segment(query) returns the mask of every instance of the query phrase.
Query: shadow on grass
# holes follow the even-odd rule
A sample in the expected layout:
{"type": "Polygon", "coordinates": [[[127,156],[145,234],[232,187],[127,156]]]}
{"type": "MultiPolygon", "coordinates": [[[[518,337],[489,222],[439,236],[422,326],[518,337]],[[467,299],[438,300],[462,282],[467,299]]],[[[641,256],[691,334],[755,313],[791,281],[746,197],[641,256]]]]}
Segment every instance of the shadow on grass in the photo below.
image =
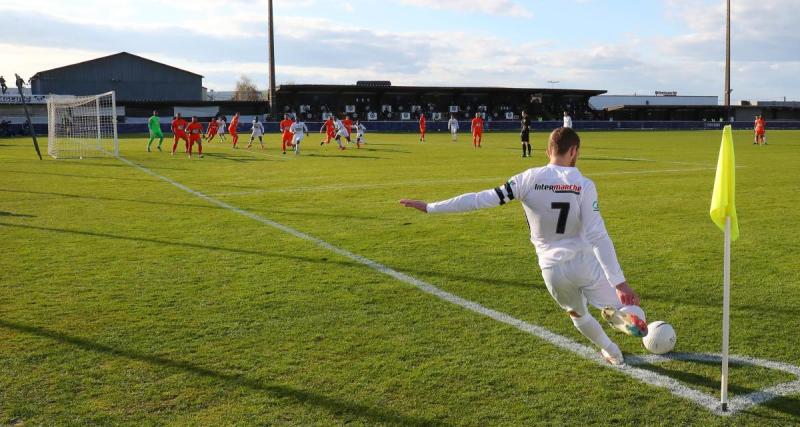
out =
{"type": "Polygon", "coordinates": [[[276,161],[260,157],[256,157],[245,155],[235,155],[223,153],[208,153],[208,152],[204,154],[205,157],[218,158],[218,159],[231,161],[239,163],[259,162],[268,161],[276,161]]]}
{"type": "Polygon", "coordinates": [[[0,211],[0,217],[17,217],[28,218],[32,218],[36,217],[35,215],[23,214],[18,214],[11,212],[0,211]]]}
{"type": "Polygon", "coordinates": [[[0,189],[0,192],[24,194],[30,194],[54,196],[68,198],[83,199],[109,201],[115,201],[169,206],[186,207],[212,209],[223,209],[220,207],[212,205],[208,205],[185,203],[187,204],[180,203],[162,202],[142,200],[94,196],[83,194],[79,195],[75,194],[48,192],[31,191],[0,189]]]}
{"type": "MultiPolygon", "coordinates": [[[[267,251],[225,247],[185,242],[163,240],[145,237],[136,237],[86,231],[54,228],[29,225],[5,223],[0,222],[0,227],[10,227],[68,234],[81,235],[93,237],[124,240],[187,248],[227,252],[239,254],[255,255],[283,260],[292,260],[320,264],[333,264],[348,268],[365,270],[365,265],[352,261],[346,260],[332,260],[327,257],[316,258],[285,253],[272,253],[267,251]]],[[[510,280],[487,277],[477,277],[437,271],[428,271],[420,269],[398,268],[398,270],[408,274],[431,276],[454,281],[461,281],[473,284],[488,284],[502,286],[513,286],[536,289],[546,293],[544,287],[533,287],[533,281],[510,280]]]]}
{"type": "Polygon", "coordinates": [[[353,155],[337,154],[302,154],[301,152],[301,156],[306,157],[316,157],[331,158],[335,157],[337,158],[358,159],[385,159],[384,157],[370,156],[353,155]]]}
{"type": "Polygon", "coordinates": [[[24,171],[10,170],[4,170],[3,173],[29,174],[32,175],[42,175],[62,177],[71,177],[87,179],[116,180],[134,181],[141,182],[146,182],[150,183],[154,182],[158,182],[158,180],[154,178],[150,179],[140,178],[118,177],[110,176],[84,175],[70,174],[47,172],[24,171]]]}
{"type": "Polygon", "coordinates": [[[261,380],[226,373],[207,368],[190,362],[169,359],[132,350],[121,349],[86,339],[39,327],[17,323],[0,319],[0,327],[48,339],[75,346],[81,349],[146,363],[170,369],[183,371],[197,376],[210,378],[225,382],[234,387],[240,386],[249,388],[258,392],[265,392],[282,399],[290,399],[301,404],[323,408],[338,418],[356,417],[372,423],[387,423],[397,425],[446,425],[437,421],[417,417],[407,416],[385,408],[369,406],[286,385],[268,383],[261,380]]]}

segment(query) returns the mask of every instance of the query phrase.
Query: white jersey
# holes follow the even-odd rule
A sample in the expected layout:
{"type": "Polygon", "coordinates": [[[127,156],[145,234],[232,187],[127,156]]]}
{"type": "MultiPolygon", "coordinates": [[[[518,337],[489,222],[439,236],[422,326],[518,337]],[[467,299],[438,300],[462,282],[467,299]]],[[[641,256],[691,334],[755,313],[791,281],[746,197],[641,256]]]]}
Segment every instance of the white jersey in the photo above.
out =
{"type": "Polygon", "coordinates": [[[298,142],[302,140],[309,131],[305,123],[300,121],[293,123],[290,128],[290,131],[293,135],[293,139],[298,142]]]}
{"type": "Polygon", "coordinates": [[[264,132],[264,129],[263,124],[257,121],[253,121],[252,124],[252,135],[255,136],[263,136],[264,132]]]}
{"type": "Polygon", "coordinates": [[[571,116],[567,115],[568,116],[564,116],[563,121],[563,127],[568,128],[572,128],[573,124],[571,116]]]}
{"type": "Polygon", "coordinates": [[[336,135],[338,136],[349,137],[349,133],[347,129],[344,125],[342,121],[338,119],[337,118],[334,122],[334,127],[336,131],[336,135]]]}
{"type": "Polygon", "coordinates": [[[448,129],[452,132],[457,132],[459,128],[459,124],[457,119],[453,118],[451,118],[448,122],[448,129]]]}
{"type": "Polygon", "coordinates": [[[366,129],[364,125],[360,123],[355,126],[357,135],[357,137],[362,138],[363,138],[366,131],[366,129]]]}
{"type": "Polygon", "coordinates": [[[226,124],[225,120],[221,119],[217,119],[218,127],[218,133],[220,134],[224,134],[226,131],[226,124]]]}
{"type": "Polygon", "coordinates": [[[570,260],[583,253],[593,251],[609,283],[614,286],[626,281],[619,265],[614,248],[600,214],[596,189],[594,183],[582,175],[577,168],[548,165],[543,167],[530,169],[513,177],[504,185],[477,193],[469,193],[448,200],[427,204],[428,213],[461,212],[502,205],[513,200],[521,201],[530,229],[530,239],[536,250],[540,267],[547,268],[570,260]]]}

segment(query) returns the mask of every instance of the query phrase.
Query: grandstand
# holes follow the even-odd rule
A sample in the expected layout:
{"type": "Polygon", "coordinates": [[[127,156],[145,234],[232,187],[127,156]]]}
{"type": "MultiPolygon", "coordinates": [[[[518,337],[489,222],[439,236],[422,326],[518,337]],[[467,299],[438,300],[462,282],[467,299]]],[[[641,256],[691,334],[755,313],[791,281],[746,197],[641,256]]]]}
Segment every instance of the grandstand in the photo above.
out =
{"type": "Polygon", "coordinates": [[[532,117],[544,120],[558,120],[566,110],[574,117],[582,120],[593,119],[594,115],[589,106],[589,98],[605,93],[604,90],[560,89],[546,88],[462,87],[394,86],[389,82],[359,82],[354,85],[279,85],[276,90],[278,113],[298,112],[307,120],[319,120],[328,112],[347,112],[357,118],[373,121],[380,120],[418,120],[420,113],[425,113],[429,119],[446,121],[452,113],[463,120],[473,117],[476,112],[480,112],[489,120],[517,120],[520,111],[527,110],[532,117]]]}

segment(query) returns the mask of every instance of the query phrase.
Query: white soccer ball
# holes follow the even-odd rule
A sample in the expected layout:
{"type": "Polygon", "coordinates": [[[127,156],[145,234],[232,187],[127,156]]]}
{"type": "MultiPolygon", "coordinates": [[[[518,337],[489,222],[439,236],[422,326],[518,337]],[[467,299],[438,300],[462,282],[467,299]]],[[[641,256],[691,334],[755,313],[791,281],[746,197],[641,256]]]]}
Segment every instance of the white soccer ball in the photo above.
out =
{"type": "Polygon", "coordinates": [[[635,315],[640,318],[643,322],[647,322],[646,321],[645,313],[641,307],[634,305],[626,305],[628,306],[624,306],[619,310],[622,312],[635,315]]]}
{"type": "Polygon", "coordinates": [[[660,355],[670,352],[674,349],[676,342],[676,334],[674,329],[669,323],[662,321],[656,321],[648,324],[648,334],[643,339],[643,344],[646,349],[652,353],[660,355]]]}

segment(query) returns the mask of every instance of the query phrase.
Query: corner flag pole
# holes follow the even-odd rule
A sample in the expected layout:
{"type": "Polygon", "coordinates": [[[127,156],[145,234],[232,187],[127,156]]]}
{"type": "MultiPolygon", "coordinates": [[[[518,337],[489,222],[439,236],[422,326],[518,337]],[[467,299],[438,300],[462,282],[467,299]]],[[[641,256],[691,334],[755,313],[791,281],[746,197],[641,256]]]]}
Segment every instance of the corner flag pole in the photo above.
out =
{"type": "Polygon", "coordinates": [[[723,411],[728,411],[729,349],[730,309],[730,262],[731,240],[731,220],[730,216],[726,216],[724,239],[724,272],[723,295],[723,320],[722,353],[721,395],[721,406],[723,411]]]}
{"type": "Polygon", "coordinates": [[[31,119],[23,91],[24,81],[18,74],[15,74],[16,80],[16,84],[23,106],[24,110],[27,120],[36,152],[40,160],[42,160],[42,156],[40,150],[35,132],[34,126],[31,119]]]}
{"type": "Polygon", "coordinates": [[[732,129],[732,125],[726,125],[723,130],[723,134],[718,161],[709,213],[714,224],[724,232],[723,305],[722,346],[721,401],[722,411],[728,411],[729,355],[730,313],[731,284],[730,279],[730,268],[731,242],[737,240],[739,236],[738,219],[735,206],[735,161],[732,129]]]}

